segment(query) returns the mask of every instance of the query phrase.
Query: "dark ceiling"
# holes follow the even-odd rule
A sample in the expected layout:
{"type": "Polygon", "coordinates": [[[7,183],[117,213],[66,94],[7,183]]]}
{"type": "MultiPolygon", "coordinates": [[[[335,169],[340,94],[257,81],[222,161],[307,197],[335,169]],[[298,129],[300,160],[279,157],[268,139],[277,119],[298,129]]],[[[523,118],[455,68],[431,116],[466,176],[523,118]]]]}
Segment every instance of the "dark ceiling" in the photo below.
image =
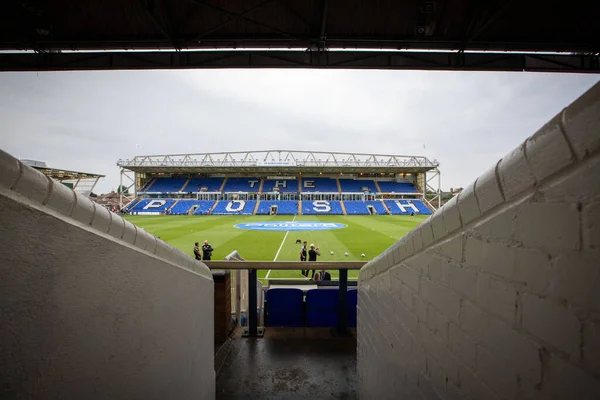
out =
{"type": "Polygon", "coordinates": [[[561,52],[596,57],[600,49],[600,6],[597,0],[441,0],[433,1],[411,0],[118,0],[6,0],[0,3],[0,50],[33,50],[40,54],[68,50],[105,51],[124,50],[184,50],[215,49],[219,50],[298,49],[317,51],[348,49],[385,51],[394,50],[430,50],[462,52],[478,51],[561,52]]]}

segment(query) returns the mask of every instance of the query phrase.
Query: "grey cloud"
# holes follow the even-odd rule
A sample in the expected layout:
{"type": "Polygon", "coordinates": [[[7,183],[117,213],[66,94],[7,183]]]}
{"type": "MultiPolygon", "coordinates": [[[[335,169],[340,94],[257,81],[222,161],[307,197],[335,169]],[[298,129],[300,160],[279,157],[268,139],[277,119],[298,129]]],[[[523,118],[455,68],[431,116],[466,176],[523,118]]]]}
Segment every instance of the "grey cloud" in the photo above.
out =
{"type": "Polygon", "coordinates": [[[442,162],[443,188],[465,185],[540,127],[550,118],[596,82],[596,76],[519,73],[460,73],[404,71],[224,70],[196,71],[129,71],[54,73],[0,73],[0,148],[22,158],[36,158],[62,168],[79,169],[108,175],[97,190],[105,193],[118,185],[117,160],[140,154],[157,154],[255,150],[271,148],[426,155],[442,162]]]}

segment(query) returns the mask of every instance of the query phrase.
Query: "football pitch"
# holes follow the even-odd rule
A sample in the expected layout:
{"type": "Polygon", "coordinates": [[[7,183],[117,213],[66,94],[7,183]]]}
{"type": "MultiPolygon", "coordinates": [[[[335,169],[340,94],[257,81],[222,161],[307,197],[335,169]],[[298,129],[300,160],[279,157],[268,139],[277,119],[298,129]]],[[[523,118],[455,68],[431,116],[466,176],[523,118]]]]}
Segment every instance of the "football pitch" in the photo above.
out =
{"type": "MultiPolygon", "coordinates": [[[[126,219],[193,257],[194,242],[202,242],[207,239],[214,249],[212,260],[220,260],[236,249],[244,259],[251,261],[299,261],[300,244],[295,243],[298,239],[320,247],[321,256],[318,261],[345,261],[370,260],[378,255],[419,224],[427,216],[393,216],[389,215],[367,216],[345,216],[341,215],[319,216],[310,215],[302,216],[238,216],[222,215],[200,216],[139,216],[125,215],[126,219]],[[274,223],[290,221],[303,223],[314,222],[344,224],[343,228],[328,230],[276,231],[250,230],[235,228],[239,224],[274,223]]],[[[259,279],[272,278],[302,278],[300,271],[262,270],[258,272],[259,279]]],[[[359,271],[349,271],[349,278],[357,279],[359,271]]],[[[334,279],[338,276],[338,271],[329,271],[334,279]]]]}

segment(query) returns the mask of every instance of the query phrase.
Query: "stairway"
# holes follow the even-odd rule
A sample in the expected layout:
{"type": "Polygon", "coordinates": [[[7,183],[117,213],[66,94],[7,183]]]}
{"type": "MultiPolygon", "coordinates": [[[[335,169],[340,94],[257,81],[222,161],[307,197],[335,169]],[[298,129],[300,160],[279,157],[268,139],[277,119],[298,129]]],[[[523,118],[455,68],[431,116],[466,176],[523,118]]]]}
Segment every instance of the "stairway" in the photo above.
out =
{"type": "Polygon", "coordinates": [[[378,192],[378,193],[382,193],[382,192],[377,180],[374,180],[374,183],[376,188],[378,192]]]}
{"type": "Polygon", "coordinates": [[[259,207],[260,201],[261,200],[257,200],[256,205],[253,212],[253,215],[256,215],[259,207]]]}
{"type": "Polygon", "coordinates": [[[302,215],[302,201],[300,201],[302,200],[298,201],[298,215],[302,215]]]}
{"type": "Polygon", "coordinates": [[[427,200],[426,201],[425,197],[421,197],[420,199],[427,208],[433,213],[435,213],[437,209],[427,200]]]}
{"type": "Polygon", "coordinates": [[[157,178],[151,178],[147,183],[140,188],[139,192],[145,192],[153,185],[157,178]]]}
{"type": "Polygon", "coordinates": [[[341,206],[343,213],[343,215],[347,215],[347,212],[345,206],[344,201],[340,201],[341,206]]]}
{"type": "Polygon", "coordinates": [[[342,193],[342,190],[341,185],[339,179],[340,178],[336,178],[336,182],[338,189],[338,193],[342,193]]]}
{"type": "Polygon", "coordinates": [[[222,193],[225,186],[228,178],[226,176],[219,190],[219,192],[221,192],[222,193]]]}
{"type": "Polygon", "coordinates": [[[390,215],[391,215],[391,213],[387,205],[384,201],[380,201],[382,202],[382,204],[386,210],[387,214],[390,215]]]}
{"type": "Polygon", "coordinates": [[[219,201],[217,200],[211,207],[208,212],[208,215],[211,215],[214,209],[218,203],[219,201]]]}
{"type": "Polygon", "coordinates": [[[188,178],[187,180],[179,191],[182,192],[184,192],[186,188],[189,184],[191,180],[191,178],[188,178]]]}
{"type": "Polygon", "coordinates": [[[169,206],[165,212],[165,214],[169,214],[169,212],[180,200],[181,199],[177,199],[170,207],[169,206]]]}
{"type": "Polygon", "coordinates": [[[261,179],[260,181],[259,190],[258,188],[258,193],[262,193],[264,181],[264,179],[261,179]]]}

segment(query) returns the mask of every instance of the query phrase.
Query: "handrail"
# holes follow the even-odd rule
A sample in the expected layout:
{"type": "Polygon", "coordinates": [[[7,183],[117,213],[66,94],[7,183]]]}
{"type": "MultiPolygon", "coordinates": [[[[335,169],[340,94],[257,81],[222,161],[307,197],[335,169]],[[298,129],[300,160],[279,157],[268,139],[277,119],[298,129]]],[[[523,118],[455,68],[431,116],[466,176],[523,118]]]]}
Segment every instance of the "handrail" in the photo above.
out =
{"type": "Polygon", "coordinates": [[[348,330],[347,301],[348,275],[348,270],[357,270],[362,268],[368,261],[354,261],[338,262],[334,261],[320,262],[280,261],[245,261],[237,251],[234,251],[226,257],[224,261],[204,261],[204,263],[209,269],[214,270],[225,269],[236,270],[237,320],[240,321],[239,308],[240,301],[239,290],[239,278],[240,270],[248,270],[248,328],[243,331],[243,336],[248,337],[261,337],[264,333],[264,328],[258,328],[257,295],[257,270],[261,269],[282,270],[322,269],[339,270],[338,315],[338,326],[334,333],[341,336],[345,336],[349,334],[348,330]]]}
{"type": "Polygon", "coordinates": [[[360,270],[368,261],[353,261],[337,262],[333,261],[321,262],[281,261],[202,261],[210,269],[252,270],[261,269],[282,270],[323,269],[340,270],[338,269],[355,270],[360,270]]]}

